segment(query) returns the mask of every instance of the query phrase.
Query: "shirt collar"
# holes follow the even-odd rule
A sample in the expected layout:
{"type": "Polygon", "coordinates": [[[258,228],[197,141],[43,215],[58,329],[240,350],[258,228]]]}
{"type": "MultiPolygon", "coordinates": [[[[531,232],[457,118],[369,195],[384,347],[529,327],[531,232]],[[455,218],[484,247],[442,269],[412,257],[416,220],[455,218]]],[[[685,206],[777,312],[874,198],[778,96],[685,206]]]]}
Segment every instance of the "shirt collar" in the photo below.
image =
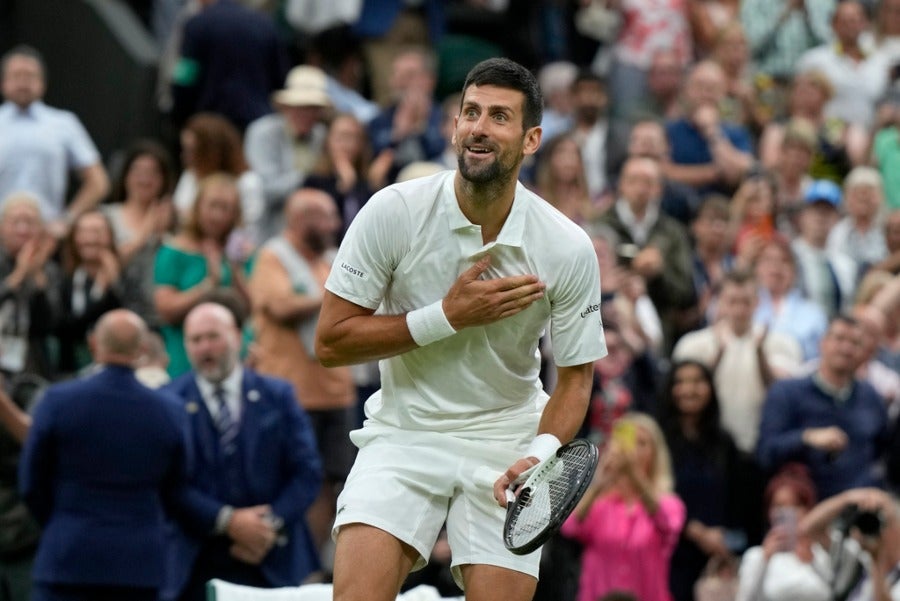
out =
{"type": "Polygon", "coordinates": [[[645,244],[649,235],[649,230],[654,226],[658,219],[659,215],[659,207],[657,202],[650,202],[647,207],[643,220],[638,220],[626,199],[621,197],[616,201],[615,208],[617,215],[639,245],[645,244]]]}
{"type": "MultiPolygon", "coordinates": [[[[866,43],[867,41],[865,38],[861,38],[858,42],[858,47],[862,56],[861,62],[869,58],[872,52],[872,48],[871,45],[866,43]]],[[[843,46],[839,41],[835,41],[833,46],[836,55],[841,56],[845,56],[845,52],[843,46]]]]}
{"type": "Polygon", "coordinates": [[[242,369],[238,364],[227,377],[223,380],[218,385],[207,380],[198,374],[195,375],[196,382],[201,393],[205,399],[212,399],[217,386],[221,386],[224,391],[227,398],[240,398],[242,379],[242,369]]]}
{"type": "MultiPolygon", "coordinates": [[[[495,245],[502,245],[516,247],[522,247],[527,208],[526,207],[529,200],[527,191],[521,183],[517,181],[512,207],[495,241],[486,245],[486,249],[495,245]]],[[[470,222],[460,208],[453,185],[456,172],[451,172],[445,181],[445,201],[448,206],[448,221],[451,230],[455,231],[479,227],[470,222]]]]}
{"type": "Polygon", "coordinates": [[[820,391],[841,404],[845,403],[849,399],[852,394],[853,388],[853,382],[842,388],[836,388],[824,380],[817,370],[812,376],[812,380],[814,384],[820,391]]]}
{"type": "Polygon", "coordinates": [[[5,101],[0,107],[0,112],[15,117],[22,117],[37,118],[45,110],[46,106],[42,101],[38,100],[33,102],[27,107],[23,109],[11,101],[5,101]]]}

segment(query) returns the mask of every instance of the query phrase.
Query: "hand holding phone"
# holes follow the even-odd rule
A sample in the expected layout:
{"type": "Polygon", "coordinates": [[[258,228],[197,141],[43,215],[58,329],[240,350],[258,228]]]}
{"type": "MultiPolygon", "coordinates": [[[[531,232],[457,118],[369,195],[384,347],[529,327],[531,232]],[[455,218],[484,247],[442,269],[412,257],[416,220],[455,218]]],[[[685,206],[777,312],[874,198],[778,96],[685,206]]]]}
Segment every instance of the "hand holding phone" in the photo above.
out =
{"type": "Polygon", "coordinates": [[[783,536],[783,541],[779,551],[791,551],[796,547],[797,541],[797,529],[799,517],[796,507],[776,507],[772,509],[772,529],[779,528],[783,536]]]}
{"type": "Polygon", "coordinates": [[[618,420],[613,427],[612,436],[612,440],[616,442],[623,452],[630,455],[634,450],[636,446],[636,426],[633,422],[618,420]]]}

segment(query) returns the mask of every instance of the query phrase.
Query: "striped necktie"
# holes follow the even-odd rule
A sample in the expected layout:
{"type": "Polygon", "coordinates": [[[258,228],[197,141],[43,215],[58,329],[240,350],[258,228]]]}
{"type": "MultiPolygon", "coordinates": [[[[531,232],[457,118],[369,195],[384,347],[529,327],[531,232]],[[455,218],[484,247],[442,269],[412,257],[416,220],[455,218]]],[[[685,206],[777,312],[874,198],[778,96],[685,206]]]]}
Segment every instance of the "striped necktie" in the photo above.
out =
{"type": "Polygon", "coordinates": [[[238,431],[239,425],[229,408],[226,397],[226,393],[223,387],[217,386],[214,391],[214,396],[217,402],[218,411],[215,420],[215,424],[219,434],[219,441],[221,450],[226,454],[230,454],[234,452],[236,447],[235,442],[238,431]]]}

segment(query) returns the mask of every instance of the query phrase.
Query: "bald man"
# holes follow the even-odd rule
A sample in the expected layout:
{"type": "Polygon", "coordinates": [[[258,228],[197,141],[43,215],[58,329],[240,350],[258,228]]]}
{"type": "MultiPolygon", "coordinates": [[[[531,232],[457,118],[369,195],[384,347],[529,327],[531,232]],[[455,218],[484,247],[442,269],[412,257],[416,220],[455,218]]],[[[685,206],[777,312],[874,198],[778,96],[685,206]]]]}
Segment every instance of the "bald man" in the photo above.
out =
{"type": "Polygon", "coordinates": [[[94,344],[95,360],[102,368],[87,377],[50,386],[37,406],[20,461],[19,484],[23,499],[44,527],[33,570],[33,601],[104,600],[120,599],[156,601],[163,579],[165,509],[172,509],[185,490],[186,454],[183,417],[174,398],[145,387],[135,378],[134,369],[141,355],[146,326],[139,316],[127,310],[115,310],[103,315],[96,325],[94,344]]]}
{"type": "Polygon", "coordinates": [[[202,303],[190,311],[184,321],[185,348],[193,369],[164,388],[178,397],[188,422],[189,449],[197,464],[190,477],[191,494],[184,512],[189,517],[182,530],[172,530],[168,555],[170,569],[161,600],[206,601],[206,582],[213,578],[261,588],[295,586],[320,567],[306,524],[305,513],[319,492],[321,480],[320,462],[308,417],[299,406],[289,382],[259,374],[240,365],[241,335],[231,311],[217,303],[202,303]]]}
{"type": "Polygon", "coordinates": [[[320,547],[328,542],[338,490],[347,477],[355,455],[355,448],[350,441],[349,433],[353,426],[356,391],[349,366],[326,368],[317,359],[312,348],[326,279],[330,273],[336,235],[341,225],[336,203],[328,193],[305,187],[295,192],[286,203],[284,219],[286,225],[281,234],[269,240],[260,251],[249,284],[258,354],[257,369],[262,373],[282,377],[291,382],[297,398],[312,420],[325,472],[325,484],[308,517],[315,542],[320,547]]]}

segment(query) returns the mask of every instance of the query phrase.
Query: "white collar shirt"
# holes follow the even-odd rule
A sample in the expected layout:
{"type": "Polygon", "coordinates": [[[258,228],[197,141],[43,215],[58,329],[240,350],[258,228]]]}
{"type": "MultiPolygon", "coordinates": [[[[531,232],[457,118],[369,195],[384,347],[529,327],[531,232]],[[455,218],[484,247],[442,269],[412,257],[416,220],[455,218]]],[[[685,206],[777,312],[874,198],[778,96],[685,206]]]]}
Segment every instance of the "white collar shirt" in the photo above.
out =
{"type": "Polygon", "coordinates": [[[220,409],[218,400],[215,395],[216,388],[220,386],[224,391],[226,404],[233,420],[239,421],[241,413],[242,386],[243,370],[238,366],[218,385],[205,379],[197,373],[195,379],[205,404],[214,421],[218,418],[220,409]]]}
{"type": "Polygon", "coordinates": [[[632,238],[638,246],[644,247],[649,239],[651,230],[658,220],[659,214],[658,203],[652,202],[648,204],[645,214],[643,219],[638,219],[632,210],[627,200],[623,198],[619,198],[614,206],[618,217],[628,230],[632,238]]]}
{"type": "Polygon", "coordinates": [[[399,315],[443,299],[459,275],[488,253],[492,261],[483,279],[534,273],[547,285],[544,297],[519,314],[485,326],[465,328],[450,337],[381,361],[382,389],[365,404],[369,420],[392,427],[469,435],[518,436],[522,429],[509,425],[538,417],[548,397],[541,387],[538,342],[548,325],[557,366],[572,366],[591,362],[607,354],[599,314],[600,294],[599,271],[591,242],[583,230],[519,183],[510,212],[496,240],[484,245],[480,226],[471,223],[460,210],[454,190],[454,172],[449,171],[386,188],[373,196],[351,224],[325,286],[336,295],[381,314],[399,315]]]}

